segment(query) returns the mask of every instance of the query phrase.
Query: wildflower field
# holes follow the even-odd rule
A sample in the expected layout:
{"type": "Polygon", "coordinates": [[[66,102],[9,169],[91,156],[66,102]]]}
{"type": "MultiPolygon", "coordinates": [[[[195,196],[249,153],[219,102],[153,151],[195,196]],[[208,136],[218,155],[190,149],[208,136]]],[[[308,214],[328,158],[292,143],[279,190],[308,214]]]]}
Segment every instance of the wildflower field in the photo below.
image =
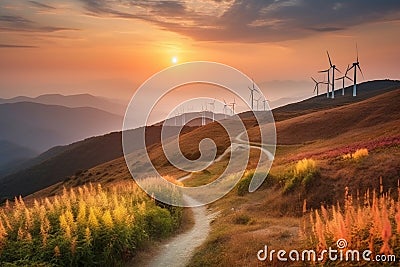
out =
{"type": "Polygon", "coordinates": [[[166,237],[171,234],[179,225],[183,209],[172,207],[160,207],[134,183],[130,182],[104,189],[99,185],[89,185],[70,190],[65,189],[61,195],[49,198],[35,200],[28,204],[21,197],[12,202],[6,202],[4,206],[0,208],[0,266],[91,266],[95,265],[106,266],[112,266],[117,265],[133,257],[139,248],[145,245],[147,241],[166,237]]]}
{"type": "MultiPolygon", "coordinates": [[[[379,193],[375,191],[371,193],[368,191],[362,196],[354,198],[348,194],[346,187],[345,202],[344,207],[337,205],[327,208],[323,206],[318,210],[311,212],[310,219],[312,229],[311,234],[307,238],[308,243],[312,245],[318,252],[329,247],[335,247],[336,241],[340,239],[345,239],[348,243],[346,249],[368,250],[372,251],[373,255],[381,254],[390,255],[396,255],[396,258],[400,257],[400,199],[391,197],[389,193],[383,193],[382,186],[379,193]]],[[[305,225],[304,232],[306,232],[305,225]]]]}

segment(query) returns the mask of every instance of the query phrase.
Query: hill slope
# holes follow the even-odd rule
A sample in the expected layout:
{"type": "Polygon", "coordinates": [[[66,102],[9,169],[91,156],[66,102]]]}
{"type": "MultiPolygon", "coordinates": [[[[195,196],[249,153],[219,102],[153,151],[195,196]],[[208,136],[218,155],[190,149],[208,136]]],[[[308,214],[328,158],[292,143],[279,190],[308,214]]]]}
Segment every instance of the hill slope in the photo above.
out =
{"type": "MultiPolygon", "coordinates": [[[[26,195],[59,182],[74,174],[79,173],[85,170],[109,161],[119,158],[125,163],[122,157],[123,155],[122,149],[121,132],[115,132],[107,135],[89,138],[66,146],[55,147],[33,159],[26,162],[26,168],[13,174],[0,178],[0,200],[6,198],[12,198],[18,195],[26,195]]],[[[148,146],[153,145],[160,141],[161,131],[162,127],[158,126],[152,126],[146,128],[146,142],[148,146]]],[[[142,127],[128,132],[136,136],[142,131],[142,127]]],[[[164,133],[166,137],[173,135],[174,131],[169,131],[167,128],[164,133]]],[[[194,129],[190,127],[183,127],[182,134],[194,129]]],[[[133,143],[128,150],[134,151],[138,148],[133,143]]]]}
{"type": "Polygon", "coordinates": [[[6,104],[0,104],[0,114],[8,114],[0,117],[0,140],[5,140],[37,151],[42,152],[54,146],[59,145],[68,144],[88,137],[102,134],[118,130],[122,128],[122,117],[100,110],[92,108],[70,108],[52,105],[47,105],[25,102],[20,103],[6,104]]]}
{"type": "Polygon", "coordinates": [[[15,167],[25,161],[38,155],[38,153],[30,149],[4,140],[0,140],[0,146],[1,150],[0,157],[0,177],[8,173],[15,167]]]}
{"type": "MultiPolygon", "coordinates": [[[[393,125],[398,125],[397,117],[399,113],[396,105],[399,93],[392,87],[386,87],[381,90],[375,88],[370,95],[378,96],[364,101],[358,99],[342,100],[341,107],[334,107],[335,105],[313,99],[307,101],[313,102],[314,106],[310,108],[309,104],[303,104],[308,100],[290,106],[285,112],[290,109],[294,111],[299,104],[299,114],[305,113],[309,115],[301,115],[295,118],[287,119],[277,123],[278,140],[281,144],[290,145],[285,149],[278,147],[277,160],[287,160],[291,156],[309,152],[310,148],[323,151],[354,142],[353,138],[361,133],[359,140],[371,137],[375,130],[380,129],[389,136],[395,136],[398,129],[393,125]],[[390,92],[379,96],[379,92],[390,92]],[[339,131],[341,126],[343,122],[343,129],[339,131]],[[293,144],[300,144],[292,147],[293,144]],[[313,111],[314,109],[323,111],[313,111]],[[366,110],[370,110],[369,114],[366,110]]],[[[180,139],[181,149],[187,157],[194,159],[198,157],[198,140],[208,137],[217,141],[218,154],[222,153],[229,145],[229,139],[224,133],[223,129],[212,123],[183,135],[180,139]]],[[[107,176],[103,177],[105,172],[112,176],[123,177],[130,177],[123,157],[102,164],[92,169],[79,178],[79,183],[86,181],[103,181],[107,176]]],[[[178,171],[171,166],[162,154],[162,148],[155,142],[149,149],[151,158],[164,174],[182,176],[184,173],[178,171]]],[[[248,128],[253,127],[249,132],[251,141],[257,141],[256,122],[250,117],[244,121],[248,128]]],[[[371,82],[376,85],[388,85],[385,81],[371,82]]],[[[74,178],[67,183],[74,185],[74,178]]],[[[398,83],[388,81],[392,85],[398,83]]]]}

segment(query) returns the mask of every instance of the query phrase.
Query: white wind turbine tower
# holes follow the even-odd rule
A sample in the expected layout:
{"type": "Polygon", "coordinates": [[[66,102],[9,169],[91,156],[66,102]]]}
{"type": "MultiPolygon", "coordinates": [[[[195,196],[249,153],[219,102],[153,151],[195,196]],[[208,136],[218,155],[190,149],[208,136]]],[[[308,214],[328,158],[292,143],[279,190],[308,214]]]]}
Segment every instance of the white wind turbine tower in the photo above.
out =
{"type": "Polygon", "coordinates": [[[344,96],[345,84],[345,80],[346,78],[350,80],[350,81],[354,81],[349,77],[347,75],[348,71],[350,70],[349,65],[348,65],[345,73],[344,76],[338,78],[335,80],[342,80],[342,96],[344,96]]]}
{"type": "Polygon", "coordinates": [[[261,99],[261,95],[259,98],[255,99],[255,100],[257,104],[257,105],[256,107],[258,112],[259,108],[259,102],[261,99]]]}
{"type": "Polygon", "coordinates": [[[204,126],[205,124],[205,110],[203,105],[202,104],[201,115],[202,115],[201,118],[201,125],[204,126]]]}
{"type": "Polygon", "coordinates": [[[186,121],[185,123],[185,110],[183,106],[182,111],[182,118],[181,116],[182,121],[182,125],[185,125],[186,121]]]}
{"type": "Polygon", "coordinates": [[[234,100],[231,104],[232,108],[232,114],[235,115],[235,104],[236,106],[235,97],[234,100]]]}
{"type": "Polygon", "coordinates": [[[227,115],[226,112],[227,106],[227,104],[224,98],[223,100],[224,104],[223,109],[224,117],[226,120],[227,115]]]}
{"type": "Polygon", "coordinates": [[[364,77],[363,73],[360,67],[358,53],[358,47],[356,44],[356,54],[357,52],[356,62],[353,63],[349,70],[353,69],[354,67],[354,79],[353,92],[353,96],[356,96],[357,94],[357,67],[361,72],[363,79],[364,77]]]}
{"type": "Polygon", "coordinates": [[[262,101],[263,103],[263,110],[266,111],[266,103],[270,101],[268,100],[264,100],[262,101]]]}
{"type": "Polygon", "coordinates": [[[327,81],[329,81],[325,84],[327,84],[327,91],[326,95],[328,99],[329,98],[329,94],[330,80],[330,68],[331,70],[330,66],[329,68],[325,70],[319,71],[319,73],[323,73],[327,72],[328,77],[327,81]]]}
{"type": "Polygon", "coordinates": [[[215,112],[214,114],[215,110],[215,99],[214,101],[209,103],[210,107],[211,106],[213,107],[211,108],[210,109],[212,113],[212,120],[214,123],[215,119],[215,112]]]}
{"type": "Polygon", "coordinates": [[[332,64],[332,62],[328,51],[327,50],[327,55],[329,60],[330,68],[332,68],[332,97],[333,99],[335,96],[335,90],[334,92],[335,86],[335,71],[338,71],[340,73],[342,72],[335,66],[337,65],[332,64]]]}
{"type": "Polygon", "coordinates": [[[251,107],[253,111],[254,108],[254,92],[258,92],[259,91],[255,88],[254,79],[253,81],[252,88],[248,86],[249,91],[250,89],[250,93],[251,107]]]}

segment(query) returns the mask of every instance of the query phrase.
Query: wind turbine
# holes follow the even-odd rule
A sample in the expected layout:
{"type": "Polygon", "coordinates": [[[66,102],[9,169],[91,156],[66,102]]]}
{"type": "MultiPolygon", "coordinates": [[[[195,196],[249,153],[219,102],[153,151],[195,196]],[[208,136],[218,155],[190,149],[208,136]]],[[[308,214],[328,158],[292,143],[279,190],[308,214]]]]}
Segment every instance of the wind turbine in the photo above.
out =
{"type": "Polygon", "coordinates": [[[254,91],[258,92],[257,88],[256,90],[254,83],[254,79],[253,81],[252,88],[248,86],[248,88],[250,91],[251,107],[253,111],[254,108],[254,91]]]}
{"type": "Polygon", "coordinates": [[[202,113],[201,121],[201,125],[204,126],[205,124],[205,113],[204,115],[205,111],[203,104],[202,106],[202,110],[201,115],[202,113]]]}
{"type": "Polygon", "coordinates": [[[235,97],[234,100],[231,104],[232,108],[232,114],[235,115],[235,104],[236,106],[235,97]]]}
{"type": "Polygon", "coordinates": [[[345,73],[344,76],[338,78],[335,80],[342,80],[342,96],[344,96],[345,82],[345,80],[346,78],[350,80],[350,81],[354,81],[349,77],[347,75],[348,71],[350,70],[349,65],[348,65],[345,73]]]}
{"type": "MultiPolygon", "coordinates": [[[[335,66],[337,65],[332,64],[332,62],[328,51],[327,50],[327,54],[329,61],[330,67],[332,70],[332,98],[336,97],[335,96],[335,92],[334,90],[335,84],[335,71],[338,71],[340,73],[342,72],[335,66]]],[[[329,74],[328,75],[329,77],[329,74]]]]}
{"type": "Polygon", "coordinates": [[[226,120],[227,115],[226,112],[227,106],[227,104],[224,98],[223,100],[224,104],[223,109],[224,117],[226,120]]]}
{"type": "Polygon", "coordinates": [[[215,99],[214,101],[209,103],[210,106],[212,106],[212,109],[210,109],[212,112],[212,120],[214,123],[215,119],[215,113],[214,115],[215,109],[215,99]]]}
{"type": "Polygon", "coordinates": [[[257,107],[256,105],[257,108],[257,112],[259,109],[259,102],[261,99],[261,95],[259,98],[255,100],[257,104],[257,107]]]}
{"type": "Polygon", "coordinates": [[[327,83],[326,82],[327,86],[327,98],[329,98],[329,94],[330,78],[330,70],[331,68],[324,70],[318,72],[321,73],[327,72],[328,76],[327,83]]]}
{"type": "Polygon", "coordinates": [[[182,117],[182,122],[183,124],[181,125],[185,125],[186,121],[185,123],[185,110],[183,106],[182,111],[182,115],[181,119],[182,117]]]}
{"type": "Polygon", "coordinates": [[[312,77],[310,78],[314,81],[315,85],[313,93],[314,92],[318,93],[317,94],[318,97],[319,93],[319,84],[328,84],[325,82],[318,82],[312,77]]]}
{"type": "Polygon", "coordinates": [[[356,96],[357,94],[357,80],[356,82],[357,76],[357,67],[361,72],[363,79],[364,77],[363,73],[360,67],[359,60],[358,51],[358,47],[356,43],[356,51],[357,55],[356,62],[353,63],[349,70],[353,69],[354,67],[354,79],[353,92],[353,96],[356,96]]]}
{"type": "Polygon", "coordinates": [[[265,100],[261,101],[263,102],[264,111],[266,111],[266,103],[270,100],[265,100]]]}

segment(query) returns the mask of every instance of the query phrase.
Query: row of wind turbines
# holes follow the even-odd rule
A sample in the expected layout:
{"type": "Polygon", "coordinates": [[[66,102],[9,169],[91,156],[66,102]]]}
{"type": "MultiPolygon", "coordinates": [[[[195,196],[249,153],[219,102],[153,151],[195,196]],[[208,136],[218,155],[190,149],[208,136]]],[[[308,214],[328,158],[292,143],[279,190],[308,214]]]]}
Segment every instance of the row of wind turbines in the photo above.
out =
{"type": "Polygon", "coordinates": [[[327,84],[327,92],[326,94],[327,98],[331,97],[332,99],[335,98],[335,81],[342,80],[342,95],[344,95],[345,83],[345,79],[349,80],[353,82],[353,97],[357,96],[357,71],[359,70],[364,79],[364,75],[360,66],[358,51],[358,47],[356,44],[356,61],[352,63],[352,66],[348,65],[344,74],[344,75],[335,79],[335,72],[343,73],[332,63],[332,61],[328,51],[327,52],[329,63],[329,68],[324,70],[318,71],[318,73],[327,73],[327,81],[316,81],[312,76],[311,78],[315,84],[314,88],[314,92],[318,97],[319,93],[319,84],[327,84]],[[354,73],[353,79],[347,76],[348,72],[353,69],[354,73]]]}
{"type": "Polygon", "coordinates": [[[254,80],[253,79],[252,87],[248,86],[248,88],[250,91],[250,99],[249,99],[251,103],[251,109],[255,111],[260,111],[259,105],[260,101],[261,99],[262,101],[261,102],[263,105],[263,111],[266,111],[266,103],[270,101],[266,99],[262,100],[262,98],[260,91],[255,86],[254,80]],[[260,95],[259,96],[259,97],[255,99],[254,96],[255,93],[260,95]],[[257,103],[256,108],[254,106],[254,102],[256,102],[257,103]]]}
{"type": "MultiPolygon", "coordinates": [[[[249,98],[251,105],[251,109],[257,111],[261,110],[266,111],[267,109],[267,104],[270,100],[263,100],[260,90],[256,88],[255,84],[253,79],[252,86],[248,86],[250,94],[249,98]],[[260,110],[260,102],[264,106],[260,110]],[[256,94],[259,94],[258,98],[254,98],[256,94]]],[[[201,125],[205,125],[207,120],[206,113],[211,111],[211,117],[210,119],[213,123],[215,120],[215,106],[216,100],[212,101],[201,105],[201,125]]],[[[224,103],[222,111],[225,119],[229,116],[235,115],[235,106],[237,105],[235,97],[232,102],[228,103],[223,98],[223,103],[224,103]]],[[[185,112],[185,107],[182,107],[181,110],[176,111],[174,117],[174,125],[176,126],[179,124],[185,125],[187,119],[186,116],[189,113],[185,112]]],[[[186,111],[194,110],[189,107],[186,111]]]]}

